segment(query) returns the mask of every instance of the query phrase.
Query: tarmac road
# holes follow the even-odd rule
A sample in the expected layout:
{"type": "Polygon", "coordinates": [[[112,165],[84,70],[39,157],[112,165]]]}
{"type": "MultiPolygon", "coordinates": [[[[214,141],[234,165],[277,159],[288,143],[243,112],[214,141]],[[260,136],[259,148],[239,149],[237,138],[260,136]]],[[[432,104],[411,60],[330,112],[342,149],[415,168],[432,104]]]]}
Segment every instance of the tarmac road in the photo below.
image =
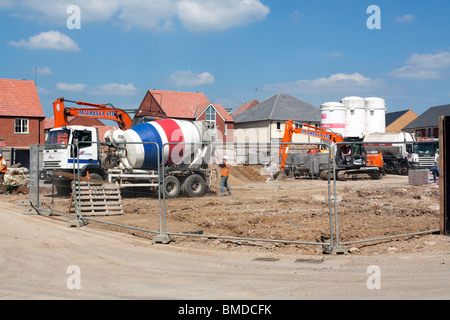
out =
{"type": "Polygon", "coordinates": [[[239,253],[185,249],[161,244],[153,244],[148,240],[87,226],[80,228],[69,228],[66,221],[34,214],[23,214],[23,208],[0,201],[0,299],[6,300],[27,299],[37,300],[56,299],[125,299],[254,300],[353,299],[450,299],[450,257],[449,253],[369,256],[339,255],[311,256],[285,256],[239,253]],[[259,261],[253,259],[270,257],[276,259],[259,261]]]}

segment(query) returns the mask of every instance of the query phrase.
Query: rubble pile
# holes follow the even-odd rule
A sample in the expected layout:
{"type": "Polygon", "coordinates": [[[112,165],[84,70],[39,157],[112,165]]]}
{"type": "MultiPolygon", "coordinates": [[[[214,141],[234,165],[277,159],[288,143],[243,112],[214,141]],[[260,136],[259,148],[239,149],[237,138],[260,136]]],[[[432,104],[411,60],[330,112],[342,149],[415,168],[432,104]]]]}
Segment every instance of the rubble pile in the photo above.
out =
{"type": "Polygon", "coordinates": [[[20,193],[28,193],[28,189],[30,181],[30,178],[28,169],[23,167],[18,168],[9,168],[5,174],[4,179],[4,184],[1,189],[1,193],[11,193],[15,192],[20,193]]]}

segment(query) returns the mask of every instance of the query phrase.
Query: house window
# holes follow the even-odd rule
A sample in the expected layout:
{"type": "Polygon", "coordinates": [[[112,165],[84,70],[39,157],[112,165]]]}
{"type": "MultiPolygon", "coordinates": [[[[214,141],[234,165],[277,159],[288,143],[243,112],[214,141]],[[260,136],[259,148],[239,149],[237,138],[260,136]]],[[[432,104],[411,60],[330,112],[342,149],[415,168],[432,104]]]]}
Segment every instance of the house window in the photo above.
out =
{"type": "Polygon", "coordinates": [[[206,115],[206,121],[211,124],[215,127],[216,121],[216,113],[215,109],[211,106],[209,106],[206,111],[205,113],[206,115]]]}
{"type": "Polygon", "coordinates": [[[15,119],[15,133],[24,134],[29,133],[28,124],[28,119],[15,119]]]}

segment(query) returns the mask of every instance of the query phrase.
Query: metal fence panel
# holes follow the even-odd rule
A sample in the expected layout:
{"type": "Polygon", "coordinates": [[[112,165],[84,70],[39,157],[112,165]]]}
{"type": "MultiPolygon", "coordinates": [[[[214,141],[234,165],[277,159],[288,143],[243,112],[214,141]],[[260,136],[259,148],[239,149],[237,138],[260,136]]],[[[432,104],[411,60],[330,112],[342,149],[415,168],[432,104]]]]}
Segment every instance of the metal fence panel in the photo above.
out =
{"type": "MultiPolygon", "coordinates": [[[[407,173],[401,170],[396,174],[384,174],[380,180],[377,176],[369,176],[356,179],[349,178],[343,179],[335,178],[333,184],[333,191],[336,195],[336,209],[335,220],[336,236],[335,243],[340,246],[347,246],[359,243],[373,242],[428,233],[438,232],[438,216],[439,208],[437,199],[439,195],[438,183],[426,183],[418,185],[411,182],[411,178],[421,170],[411,167],[407,173]]],[[[403,144],[397,141],[376,142],[381,146],[393,146],[403,144]]],[[[340,147],[347,143],[343,142],[334,145],[333,153],[337,155],[340,147]]],[[[352,144],[366,147],[368,143],[351,141],[352,144]]],[[[334,177],[338,177],[340,169],[335,166],[334,171],[334,177]]],[[[426,174],[431,173],[431,169],[426,169],[426,174]]],[[[383,168],[387,168],[385,162],[383,168]]]]}
{"type": "MultiPolygon", "coordinates": [[[[159,243],[168,243],[175,239],[179,241],[209,239],[213,245],[226,245],[228,240],[234,243],[263,243],[264,248],[290,244],[318,252],[337,253],[345,252],[345,246],[356,243],[435,231],[432,223],[423,229],[412,229],[406,224],[401,228],[391,229],[384,219],[388,214],[403,214],[402,221],[408,221],[414,210],[410,207],[401,208],[395,203],[376,203],[381,199],[389,201],[389,195],[403,191],[401,186],[408,183],[405,176],[401,183],[390,184],[389,180],[372,180],[340,181],[333,157],[337,153],[338,143],[331,150],[327,144],[290,143],[286,171],[278,171],[280,145],[227,144],[215,143],[209,151],[203,155],[207,162],[199,167],[190,167],[190,163],[181,156],[179,165],[164,166],[166,158],[158,159],[157,168],[144,168],[140,175],[131,177],[124,170],[121,175],[111,174],[108,183],[118,186],[123,213],[115,215],[90,215],[81,209],[82,202],[96,198],[99,194],[95,183],[80,174],[80,161],[73,161],[73,171],[68,174],[69,178],[79,183],[89,181],[86,193],[80,187],[67,196],[60,196],[58,188],[43,177],[43,156],[46,146],[36,145],[31,147],[29,201],[40,213],[66,217],[71,221],[99,223],[113,230],[123,230],[136,235],[150,238],[159,243]],[[181,191],[189,175],[208,172],[210,187],[201,197],[181,195],[175,197],[167,196],[176,183],[170,177],[175,175],[173,171],[190,173],[178,175],[181,191]],[[230,181],[231,195],[220,197],[220,179],[217,165],[223,155],[228,155],[232,163],[230,181]],[[380,234],[366,231],[383,225],[387,228],[380,234]],[[316,152],[319,146],[323,151],[316,152]]],[[[437,207],[423,213],[424,218],[434,218],[434,211],[439,212],[437,207]]],[[[115,201],[114,195],[104,201],[115,201]]],[[[71,147],[79,150],[78,145],[71,147]]],[[[172,148],[178,152],[182,149],[172,148]]]]}
{"type": "Polygon", "coordinates": [[[209,167],[214,166],[221,162],[222,155],[227,155],[231,163],[229,182],[231,194],[226,193],[221,198],[220,179],[212,190],[200,199],[185,197],[164,200],[164,218],[167,234],[173,237],[194,237],[208,239],[230,240],[235,242],[252,241],[284,244],[315,245],[320,247],[333,245],[331,190],[330,180],[321,180],[318,173],[319,161],[322,161],[321,166],[322,170],[328,170],[330,163],[330,153],[326,144],[308,144],[290,143],[290,149],[296,149],[314,161],[296,163],[295,159],[291,159],[290,165],[297,164],[303,175],[287,178],[278,169],[280,144],[259,145],[237,144],[215,144],[215,154],[209,161],[209,167]],[[319,145],[324,153],[306,153],[311,149],[317,149],[319,145]],[[311,174],[306,175],[308,169],[311,174]]]}

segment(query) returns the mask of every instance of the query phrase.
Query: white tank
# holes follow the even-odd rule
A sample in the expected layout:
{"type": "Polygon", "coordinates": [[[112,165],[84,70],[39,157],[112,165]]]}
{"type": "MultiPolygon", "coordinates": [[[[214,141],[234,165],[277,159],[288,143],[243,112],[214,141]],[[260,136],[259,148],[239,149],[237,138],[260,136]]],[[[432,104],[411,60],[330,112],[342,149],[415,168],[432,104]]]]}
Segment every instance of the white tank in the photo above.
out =
{"type": "Polygon", "coordinates": [[[366,132],[366,102],[364,98],[352,96],[343,98],[340,102],[346,106],[346,119],[345,132],[344,136],[349,137],[363,137],[366,132]]]}
{"type": "Polygon", "coordinates": [[[398,158],[404,158],[408,156],[406,144],[396,143],[397,142],[401,142],[410,143],[414,142],[414,138],[410,133],[404,132],[388,132],[386,133],[372,133],[368,134],[364,137],[365,147],[367,151],[372,151],[381,152],[385,155],[389,155],[394,156],[398,158]]]}
{"type": "Polygon", "coordinates": [[[327,102],[320,105],[321,115],[321,120],[320,124],[322,128],[330,130],[341,135],[345,135],[346,120],[346,109],[345,105],[339,102],[327,102]]]}
{"type": "Polygon", "coordinates": [[[386,108],[384,99],[375,97],[370,97],[365,99],[366,101],[366,134],[375,133],[385,133],[386,130],[385,121],[386,108]]]}

